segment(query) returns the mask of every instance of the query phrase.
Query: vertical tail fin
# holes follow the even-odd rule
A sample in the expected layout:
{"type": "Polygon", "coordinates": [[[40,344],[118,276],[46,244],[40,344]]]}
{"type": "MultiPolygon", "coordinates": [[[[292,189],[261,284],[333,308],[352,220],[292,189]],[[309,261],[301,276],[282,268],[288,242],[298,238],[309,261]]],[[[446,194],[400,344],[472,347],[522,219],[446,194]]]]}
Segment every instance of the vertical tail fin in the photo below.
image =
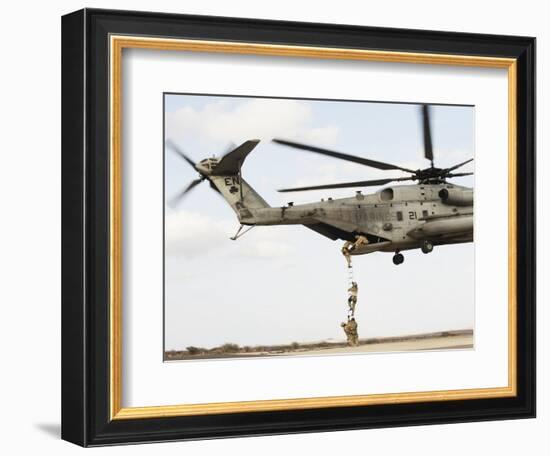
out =
{"type": "Polygon", "coordinates": [[[254,210],[271,207],[267,203],[241,176],[241,167],[248,154],[257,146],[260,140],[249,140],[224,156],[212,169],[208,176],[209,179],[236,213],[240,221],[244,222],[253,223],[254,214],[254,210]]]}

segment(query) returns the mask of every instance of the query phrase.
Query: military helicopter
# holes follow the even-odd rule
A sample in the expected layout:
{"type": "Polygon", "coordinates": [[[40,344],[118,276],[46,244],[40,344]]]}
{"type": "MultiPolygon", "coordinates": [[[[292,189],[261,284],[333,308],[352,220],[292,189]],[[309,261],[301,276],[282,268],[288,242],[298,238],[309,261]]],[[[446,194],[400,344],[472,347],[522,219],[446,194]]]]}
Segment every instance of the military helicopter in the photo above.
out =
{"type": "Polygon", "coordinates": [[[196,163],[171,142],[166,144],[199,173],[199,177],[188,185],[170,201],[169,205],[175,205],[198,184],[207,179],[213,189],[220,193],[237,215],[240,225],[238,231],[231,239],[235,240],[256,226],[291,225],[302,225],[332,240],[341,240],[353,242],[360,236],[369,240],[351,251],[351,255],[360,255],[376,252],[393,252],[393,264],[400,265],[405,260],[402,251],[420,248],[423,253],[430,253],[438,245],[473,242],[473,189],[450,183],[447,179],[474,174],[470,172],[454,173],[455,170],[470,162],[473,158],[447,168],[435,167],[431,136],[429,106],[421,105],[425,158],[431,162],[429,167],[415,170],[392,164],[281,139],[272,139],[278,144],[359,164],[382,170],[398,170],[411,174],[406,177],[392,177],[360,181],[282,189],[278,192],[293,192],[326,189],[356,188],[385,185],[394,182],[416,181],[414,184],[387,186],[374,193],[364,195],[359,189],[353,197],[336,199],[330,198],[311,203],[295,205],[291,203],[281,207],[271,207],[241,176],[242,165],[247,156],[259,144],[259,140],[249,140],[219,158],[207,158],[196,163]]]}

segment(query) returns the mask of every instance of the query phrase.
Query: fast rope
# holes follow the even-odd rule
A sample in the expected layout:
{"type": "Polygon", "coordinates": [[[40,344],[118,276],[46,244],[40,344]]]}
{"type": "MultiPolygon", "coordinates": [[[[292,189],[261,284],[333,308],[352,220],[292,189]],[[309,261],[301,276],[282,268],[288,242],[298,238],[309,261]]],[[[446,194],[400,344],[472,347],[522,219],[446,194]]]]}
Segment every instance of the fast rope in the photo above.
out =
{"type": "Polygon", "coordinates": [[[354,278],[354,274],[353,265],[350,261],[348,268],[348,286],[347,290],[348,296],[348,317],[354,317],[358,296],[358,286],[354,278]]]}
{"type": "Polygon", "coordinates": [[[344,245],[341,251],[345,258],[347,263],[348,277],[348,286],[347,290],[348,296],[348,318],[354,317],[358,294],[358,286],[354,278],[354,271],[352,262],[352,258],[350,254],[354,247],[354,243],[348,241],[344,245]]]}
{"type": "Polygon", "coordinates": [[[350,253],[357,248],[360,243],[369,243],[363,236],[356,236],[356,242],[346,241],[341,250],[347,262],[348,276],[348,290],[347,288],[348,297],[347,306],[348,304],[347,321],[341,323],[341,327],[343,328],[347,338],[348,345],[353,346],[359,345],[359,337],[357,329],[358,325],[355,319],[355,311],[358,295],[358,287],[357,283],[354,279],[354,271],[350,253]]]}

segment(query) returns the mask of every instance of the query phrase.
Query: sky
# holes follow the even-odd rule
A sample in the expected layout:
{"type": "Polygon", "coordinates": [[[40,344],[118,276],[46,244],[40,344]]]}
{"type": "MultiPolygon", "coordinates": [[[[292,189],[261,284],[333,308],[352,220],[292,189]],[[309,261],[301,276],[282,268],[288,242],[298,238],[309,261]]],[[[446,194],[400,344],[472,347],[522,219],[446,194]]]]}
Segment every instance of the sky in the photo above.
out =
{"type": "MultiPolygon", "coordinates": [[[[340,252],[342,241],[332,241],[302,226],[257,227],[236,241],[229,240],[239,226],[233,211],[204,181],[174,209],[165,205],[165,349],[176,350],[190,346],[211,347],[227,343],[254,345],[345,339],[340,323],[346,319],[348,282],[345,261],[340,252]]],[[[372,102],[231,97],[182,94],[165,94],[165,139],[171,140],[196,161],[213,156],[218,156],[249,139],[261,139],[260,143],[248,157],[242,169],[243,176],[271,206],[316,201],[330,196],[334,198],[354,196],[355,189],[326,190],[283,194],[275,191],[280,188],[405,175],[397,171],[383,171],[290,148],[271,142],[273,138],[289,139],[417,169],[430,166],[424,157],[419,105],[372,102]]],[[[405,251],[405,263],[397,267],[392,262],[392,254],[379,252],[353,258],[355,278],[360,287],[356,313],[360,337],[379,337],[474,328],[474,244],[470,244],[439,246],[428,256],[416,251],[405,251]]],[[[474,157],[474,108],[470,106],[431,106],[432,135],[436,167],[447,167],[474,157]]],[[[197,176],[197,172],[166,147],[165,156],[165,194],[167,201],[197,176]]],[[[473,176],[454,179],[456,184],[473,186],[473,176]]],[[[460,171],[474,171],[473,162],[460,171]]],[[[364,193],[378,191],[377,187],[363,189],[364,193]]]]}

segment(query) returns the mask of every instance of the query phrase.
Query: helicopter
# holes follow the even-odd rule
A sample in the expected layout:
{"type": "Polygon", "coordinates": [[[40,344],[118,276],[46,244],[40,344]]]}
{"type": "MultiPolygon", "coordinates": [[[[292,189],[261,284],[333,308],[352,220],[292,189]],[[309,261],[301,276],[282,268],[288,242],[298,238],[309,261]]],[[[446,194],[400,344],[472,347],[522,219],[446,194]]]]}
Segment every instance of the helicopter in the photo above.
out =
{"type": "Polygon", "coordinates": [[[473,158],[447,168],[435,167],[431,134],[429,105],[423,104],[421,110],[425,158],[430,161],[430,167],[414,170],[401,166],[287,140],[275,138],[273,142],[287,147],[331,157],[382,170],[398,170],[410,174],[404,177],[392,177],[359,181],[280,189],[279,192],[293,192],[378,186],[409,181],[415,183],[386,186],[373,193],[365,194],[359,189],[352,197],[334,199],[329,197],[316,202],[296,205],[291,202],[281,207],[272,207],[242,178],[241,169],[246,158],[259,143],[258,139],[248,140],[219,158],[206,158],[196,163],[171,141],[166,144],[199,173],[198,177],[172,198],[169,204],[173,207],[196,186],[204,181],[208,181],[211,187],[221,195],[236,213],[240,226],[237,232],[231,239],[236,240],[255,226],[302,225],[334,241],[341,240],[356,243],[360,237],[363,241],[350,251],[350,255],[362,255],[377,252],[393,252],[393,263],[398,266],[404,262],[403,250],[420,249],[425,255],[433,251],[434,246],[473,242],[473,189],[448,182],[450,178],[472,175],[472,172],[454,172],[459,168],[471,162],[473,158]]]}

